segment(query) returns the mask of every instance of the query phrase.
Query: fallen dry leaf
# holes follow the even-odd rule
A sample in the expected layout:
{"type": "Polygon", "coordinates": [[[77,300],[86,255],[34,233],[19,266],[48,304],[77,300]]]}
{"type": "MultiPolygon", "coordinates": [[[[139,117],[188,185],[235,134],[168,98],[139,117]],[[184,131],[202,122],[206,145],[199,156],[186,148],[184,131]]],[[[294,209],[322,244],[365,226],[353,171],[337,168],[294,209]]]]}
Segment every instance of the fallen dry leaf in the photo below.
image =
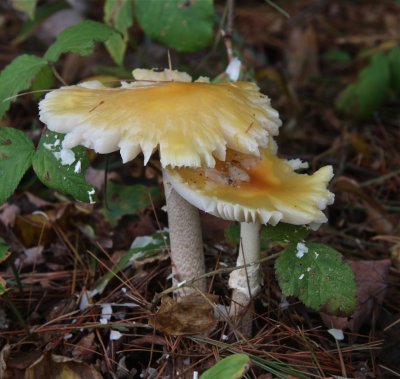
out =
{"type": "Polygon", "coordinates": [[[51,354],[49,353],[45,353],[25,371],[25,379],[42,379],[46,378],[57,379],[102,379],[102,377],[98,371],[92,366],[82,362],[65,357],[51,354]]]}
{"type": "Polygon", "coordinates": [[[374,261],[348,261],[354,273],[357,287],[357,303],[356,310],[351,318],[331,316],[321,312],[321,316],[324,323],[328,328],[348,329],[353,332],[357,332],[363,324],[369,321],[375,320],[383,302],[387,290],[388,276],[391,263],[389,259],[374,261]]]}
{"type": "Polygon", "coordinates": [[[214,310],[213,301],[215,301],[215,296],[210,295],[192,294],[177,300],[167,296],[163,297],[161,301],[161,305],[153,318],[149,320],[150,325],[162,332],[169,335],[188,335],[208,333],[213,330],[217,322],[214,316],[214,310]]]}

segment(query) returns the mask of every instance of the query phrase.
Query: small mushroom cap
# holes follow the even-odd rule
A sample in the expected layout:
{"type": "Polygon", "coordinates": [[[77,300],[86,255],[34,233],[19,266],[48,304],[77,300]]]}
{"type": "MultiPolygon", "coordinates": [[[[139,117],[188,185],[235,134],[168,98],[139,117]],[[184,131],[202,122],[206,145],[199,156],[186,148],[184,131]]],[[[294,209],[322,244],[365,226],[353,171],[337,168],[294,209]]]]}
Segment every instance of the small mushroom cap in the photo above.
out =
{"type": "Polygon", "coordinates": [[[167,70],[161,73],[148,70],[135,70],[133,74],[141,80],[130,83],[122,82],[120,88],[109,88],[98,82],[86,82],[79,85],[62,87],[48,93],[39,105],[41,121],[45,123],[50,130],[66,134],[63,146],[71,148],[80,144],[101,153],[108,153],[119,150],[124,162],[134,159],[142,151],[146,163],[155,149],[159,149],[162,166],[185,167],[215,166],[215,158],[224,160],[227,147],[243,153],[259,156],[259,147],[267,147],[269,136],[276,135],[281,124],[277,111],[271,107],[269,98],[260,93],[256,84],[249,82],[223,83],[214,84],[208,83],[203,78],[198,82],[190,82],[191,78],[188,74],[167,70]]]}
{"type": "Polygon", "coordinates": [[[228,150],[226,161],[217,161],[215,168],[178,168],[166,170],[167,177],[176,191],[189,202],[203,211],[225,219],[243,222],[256,222],[276,224],[280,221],[297,225],[310,224],[313,228],[328,220],[322,211],[328,205],[333,203],[334,195],[326,188],[333,175],[332,166],[323,167],[311,175],[295,173],[292,162],[277,157],[272,149],[263,149],[261,158],[228,150]]]}

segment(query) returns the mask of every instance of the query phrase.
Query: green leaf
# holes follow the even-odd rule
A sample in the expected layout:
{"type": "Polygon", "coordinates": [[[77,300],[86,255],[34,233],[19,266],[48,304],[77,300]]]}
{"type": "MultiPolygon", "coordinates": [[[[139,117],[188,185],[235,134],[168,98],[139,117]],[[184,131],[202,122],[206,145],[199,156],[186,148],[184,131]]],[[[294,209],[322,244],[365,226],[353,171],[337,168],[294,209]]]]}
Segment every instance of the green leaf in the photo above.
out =
{"type": "Polygon", "coordinates": [[[368,66],[363,69],[359,74],[357,82],[348,86],[339,96],[336,105],[338,109],[350,115],[354,115],[359,119],[365,119],[372,115],[389,97],[390,83],[390,76],[388,59],[386,55],[382,53],[378,53],[373,55],[368,66]]]}
{"type": "Polygon", "coordinates": [[[7,66],[4,69],[0,74],[0,119],[8,109],[11,102],[15,100],[14,96],[20,92],[29,89],[33,80],[38,73],[47,63],[46,61],[41,58],[31,55],[24,54],[15,59],[7,66]]]}
{"type": "Polygon", "coordinates": [[[32,97],[36,100],[38,100],[47,92],[45,91],[53,87],[54,87],[55,83],[52,69],[47,65],[40,70],[34,79],[31,85],[32,97]]]}
{"type": "Polygon", "coordinates": [[[390,83],[393,90],[398,97],[400,97],[400,47],[396,47],[392,49],[391,50],[388,55],[390,74],[390,83]]]}
{"type": "Polygon", "coordinates": [[[351,62],[352,60],[351,56],[348,52],[341,50],[329,50],[323,54],[323,58],[330,61],[343,62],[351,62]]]}
{"type": "Polygon", "coordinates": [[[128,30],[133,24],[133,4],[132,0],[119,1],[115,0],[106,0],[104,7],[104,20],[108,25],[112,26],[121,33],[121,35],[117,34],[112,35],[105,43],[106,47],[114,61],[120,66],[122,65],[125,52],[128,40],[128,30]]]}
{"type": "Polygon", "coordinates": [[[35,15],[35,11],[37,2],[37,0],[12,0],[12,6],[17,10],[27,14],[30,19],[34,19],[35,15]]]}
{"type": "Polygon", "coordinates": [[[156,187],[150,187],[139,184],[135,185],[126,185],[109,182],[107,185],[107,191],[106,195],[107,201],[107,206],[104,210],[105,216],[112,225],[115,226],[121,217],[128,214],[134,214],[140,210],[152,204],[151,202],[159,200],[161,196],[160,190],[156,187]]]}
{"type": "Polygon", "coordinates": [[[165,232],[157,232],[151,236],[145,236],[137,237],[132,245],[131,249],[124,253],[110,271],[105,274],[97,283],[92,295],[97,294],[101,294],[111,279],[116,276],[118,272],[126,268],[131,263],[157,254],[160,250],[165,249],[166,245],[168,245],[168,238],[165,232]]]}
{"type": "Polygon", "coordinates": [[[285,296],[297,296],[305,305],[317,310],[323,308],[328,312],[334,314],[347,314],[353,311],[355,307],[356,285],[355,287],[354,275],[349,265],[343,261],[341,255],[334,249],[324,244],[308,243],[290,244],[281,254],[276,261],[275,266],[280,286],[285,296]]]}
{"type": "Polygon", "coordinates": [[[24,41],[48,18],[54,14],[64,9],[69,8],[69,4],[64,0],[60,0],[48,4],[44,4],[36,9],[35,19],[26,21],[22,26],[17,36],[12,42],[13,45],[18,44],[24,41]]]}
{"type": "Polygon", "coordinates": [[[61,148],[64,135],[45,130],[41,138],[37,150],[33,157],[33,169],[40,180],[47,186],[70,195],[78,200],[86,202],[94,203],[95,197],[95,189],[85,181],[85,174],[89,164],[86,149],[79,146],[72,149],[61,148]]]}
{"type": "Polygon", "coordinates": [[[296,243],[303,240],[307,237],[310,232],[310,228],[303,226],[294,225],[281,222],[275,226],[269,225],[269,224],[262,228],[261,233],[261,239],[267,242],[274,243],[296,243]]]}
{"type": "Polygon", "coordinates": [[[96,42],[106,42],[116,31],[112,28],[102,23],[90,20],[85,20],[80,23],[66,29],[58,36],[56,41],[51,45],[45,54],[44,58],[53,62],[57,61],[62,54],[68,52],[72,52],[77,53],[83,56],[88,55],[93,51],[96,42]]]}
{"type": "Polygon", "coordinates": [[[9,247],[1,237],[0,239],[0,263],[2,263],[10,256],[9,247]]]}
{"type": "Polygon", "coordinates": [[[32,142],[23,132],[13,128],[4,127],[0,129],[0,204],[4,203],[7,199],[16,189],[20,181],[27,170],[30,166],[34,152],[34,146],[32,142]]]}
{"type": "MultiPolygon", "coordinates": [[[[304,240],[310,232],[309,228],[304,226],[300,226],[283,223],[279,223],[275,226],[269,225],[262,226],[260,234],[261,249],[267,249],[271,244],[278,243],[293,243],[304,240]]],[[[228,243],[234,246],[238,246],[240,239],[240,224],[232,224],[225,229],[225,238],[228,243]]]]}
{"type": "Polygon", "coordinates": [[[243,377],[247,371],[249,367],[250,363],[250,359],[248,355],[244,354],[234,354],[223,359],[216,364],[201,375],[199,379],[238,379],[243,377]]]}
{"type": "Polygon", "coordinates": [[[136,16],[139,23],[147,35],[179,51],[194,51],[202,49],[206,47],[212,42],[213,32],[214,12],[212,0],[136,0],[135,5],[136,16]]]}

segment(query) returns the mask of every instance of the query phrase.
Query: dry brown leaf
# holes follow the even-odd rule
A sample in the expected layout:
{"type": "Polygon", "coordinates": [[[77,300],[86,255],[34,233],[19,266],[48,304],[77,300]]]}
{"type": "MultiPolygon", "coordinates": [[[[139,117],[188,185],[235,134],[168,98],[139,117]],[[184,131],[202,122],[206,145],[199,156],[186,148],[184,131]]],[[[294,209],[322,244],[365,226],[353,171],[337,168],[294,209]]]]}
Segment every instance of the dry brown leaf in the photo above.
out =
{"type": "Polygon", "coordinates": [[[18,205],[5,203],[0,208],[0,221],[7,227],[13,227],[15,222],[15,220],[21,209],[17,206],[18,205]]]}
{"type": "Polygon", "coordinates": [[[162,332],[169,335],[188,335],[208,333],[214,329],[217,321],[214,316],[214,310],[213,301],[215,301],[215,296],[198,294],[192,294],[175,300],[167,296],[162,298],[160,306],[153,319],[149,320],[150,325],[162,332]]]}
{"type": "Polygon", "coordinates": [[[25,379],[42,379],[46,378],[57,379],[102,379],[102,377],[94,367],[85,363],[65,357],[54,355],[49,353],[45,353],[25,371],[25,379]]]}
{"type": "Polygon", "coordinates": [[[357,287],[357,304],[355,312],[351,318],[331,316],[321,312],[321,316],[324,323],[328,328],[348,329],[356,333],[363,324],[369,321],[375,320],[383,302],[387,290],[389,270],[391,263],[389,259],[374,261],[348,261],[354,273],[357,287]]]}
{"type": "Polygon", "coordinates": [[[97,347],[95,341],[95,337],[96,339],[95,333],[92,332],[85,336],[81,338],[79,342],[76,345],[73,351],[72,352],[72,356],[76,359],[83,361],[89,361],[93,356],[93,355],[96,351],[97,347]]]}
{"type": "Polygon", "coordinates": [[[384,208],[365,192],[359,185],[356,181],[350,178],[344,176],[340,176],[334,181],[333,185],[333,189],[335,193],[344,192],[351,193],[357,196],[363,204],[368,215],[370,223],[376,232],[382,234],[388,234],[394,230],[394,226],[387,213],[384,208]]]}

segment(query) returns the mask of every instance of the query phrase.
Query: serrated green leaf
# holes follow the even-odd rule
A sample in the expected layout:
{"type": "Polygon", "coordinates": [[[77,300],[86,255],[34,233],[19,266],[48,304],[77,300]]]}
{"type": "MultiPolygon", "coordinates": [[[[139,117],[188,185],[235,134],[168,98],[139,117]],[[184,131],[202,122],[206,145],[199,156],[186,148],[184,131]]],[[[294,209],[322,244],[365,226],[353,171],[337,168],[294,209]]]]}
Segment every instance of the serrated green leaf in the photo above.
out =
{"type": "Polygon", "coordinates": [[[52,69],[47,65],[40,70],[32,82],[31,87],[32,92],[32,96],[35,100],[39,100],[45,94],[46,90],[52,88],[55,84],[54,75],[52,69]]]}
{"type": "Polygon", "coordinates": [[[299,244],[291,244],[284,250],[276,261],[275,268],[277,273],[280,286],[285,296],[296,296],[306,305],[317,310],[323,308],[328,312],[334,314],[349,313],[354,310],[356,303],[355,299],[356,293],[356,288],[354,279],[354,275],[349,265],[343,261],[341,255],[334,249],[324,244],[310,243],[299,244]]]}
{"type": "Polygon", "coordinates": [[[390,81],[391,87],[397,96],[400,97],[400,47],[395,47],[389,52],[388,56],[390,75],[390,81]]]}
{"type": "Polygon", "coordinates": [[[249,367],[250,363],[250,357],[245,354],[234,354],[223,359],[217,363],[212,367],[203,373],[200,377],[200,379],[239,379],[243,377],[247,371],[249,367]]]}
{"type": "MultiPolygon", "coordinates": [[[[310,232],[309,228],[304,226],[300,226],[283,223],[280,223],[275,226],[269,225],[263,225],[261,229],[260,236],[260,243],[261,249],[265,249],[269,247],[272,243],[293,243],[304,240],[310,232]]],[[[232,224],[225,229],[225,238],[228,243],[235,246],[239,245],[240,237],[240,224],[232,224]]]]}
{"type": "Polygon", "coordinates": [[[0,240],[0,263],[4,262],[10,255],[9,248],[9,247],[1,237],[0,240]]]}
{"type": "Polygon", "coordinates": [[[296,243],[303,240],[307,237],[310,232],[310,228],[305,226],[299,226],[285,223],[281,222],[274,226],[268,224],[262,228],[261,233],[261,238],[271,243],[296,243]]]}
{"type": "Polygon", "coordinates": [[[44,21],[52,15],[62,10],[71,7],[65,0],[59,0],[48,4],[43,4],[36,9],[35,15],[35,19],[26,21],[22,26],[18,34],[12,42],[13,45],[18,44],[26,40],[44,21]]]}
{"type": "Polygon", "coordinates": [[[202,49],[208,46],[212,41],[214,15],[213,0],[166,0],[162,1],[156,0],[135,0],[135,9],[137,20],[147,35],[179,51],[194,51],[202,49]]]}
{"type": "Polygon", "coordinates": [[[106,0],[104,6],[104,20],[108,25],[112,26],[122,34],[120,35],[116,34],[110,37],[105,43],[105,45],[111,56],[116,63],[121,66],[123,62],[124,55],[126,50],[128,39],[128,30],[133,24],[133,0],[120,1],[114,0],[106,0]]]}
{"type": "Polygon", "coordinates": [[[109,182],[107,186],[107,191],[106,195],[107,201],[107,206],[104,210],[105,217],[112,225],[116,225],[119,219],[124,215],[133,214],[151,204],[152,201],[158,201],[161,197],[160,190],[156,187],[150,187],[139,184],[135,185],[125,185],[112,182],[109,182]]]}
{"type": "Polygon", "coordinates": [[[35,15],[35,11],[37,3],[37,0],[12,0],[12,5],[15,9],[19,11],[27,14],[30,19],[34,19],[35,15]]]}
{"type": "Polygon", "coordinates": [[[336,105],[338,109],[350,115],[354,115],[359,119],[365,119],[372,115],[389,97],[390,85],[390,76],[388,59],[386,55],[382,53],[378,53],[373,55],[369,64],[359,73],[357,82],[348,86],[339,96],[336,105]]]}
{"type": "Polygon", "coordinates": [[[53,62],[57,61],[62,54],[69,52],[77,53],[83,56],[88,55],[93,51],[96,42],[106,42],[116,31],[112,28],[102,23],[90,20],[85,20],[80,23],[66,29],[58,36],[56,41],[51,45],[45,54],[44,58],[53,62]]]}
{"type": "Polygon", "coordinates": [[[46,61],[41,58],[31,55],[24,54],[15,59],[7,66],[4,69],[0,74],[0,119],[8,109],[11,102],[15,100],[15,95],[24,90],[29,89],[33,80],[38,73],[47,63],[46,61]]]}
{"type": "Polygon", "coordinates": [[[32,142],[22,131],[12,128],[5,127],[0,129],[0,204],[3,204],[7,199],[16,189],[20,181],[27,170],[30,166],[34,152],[34,146],[32,142]]]}
{"type": "Polygon", "coordinates": [[[33,157],[32,161],[34,170],[39,179],[47,186],[72,196],[76,199],[85,202],[94,203],[95,199],[95,189],[85,181],[85,175],[89,162],[86,149],[79,146],[72,149],[68,149],[62,148],[63,134],[56,133],[46,130],[41,137],[37,150],[33,157]]]}

